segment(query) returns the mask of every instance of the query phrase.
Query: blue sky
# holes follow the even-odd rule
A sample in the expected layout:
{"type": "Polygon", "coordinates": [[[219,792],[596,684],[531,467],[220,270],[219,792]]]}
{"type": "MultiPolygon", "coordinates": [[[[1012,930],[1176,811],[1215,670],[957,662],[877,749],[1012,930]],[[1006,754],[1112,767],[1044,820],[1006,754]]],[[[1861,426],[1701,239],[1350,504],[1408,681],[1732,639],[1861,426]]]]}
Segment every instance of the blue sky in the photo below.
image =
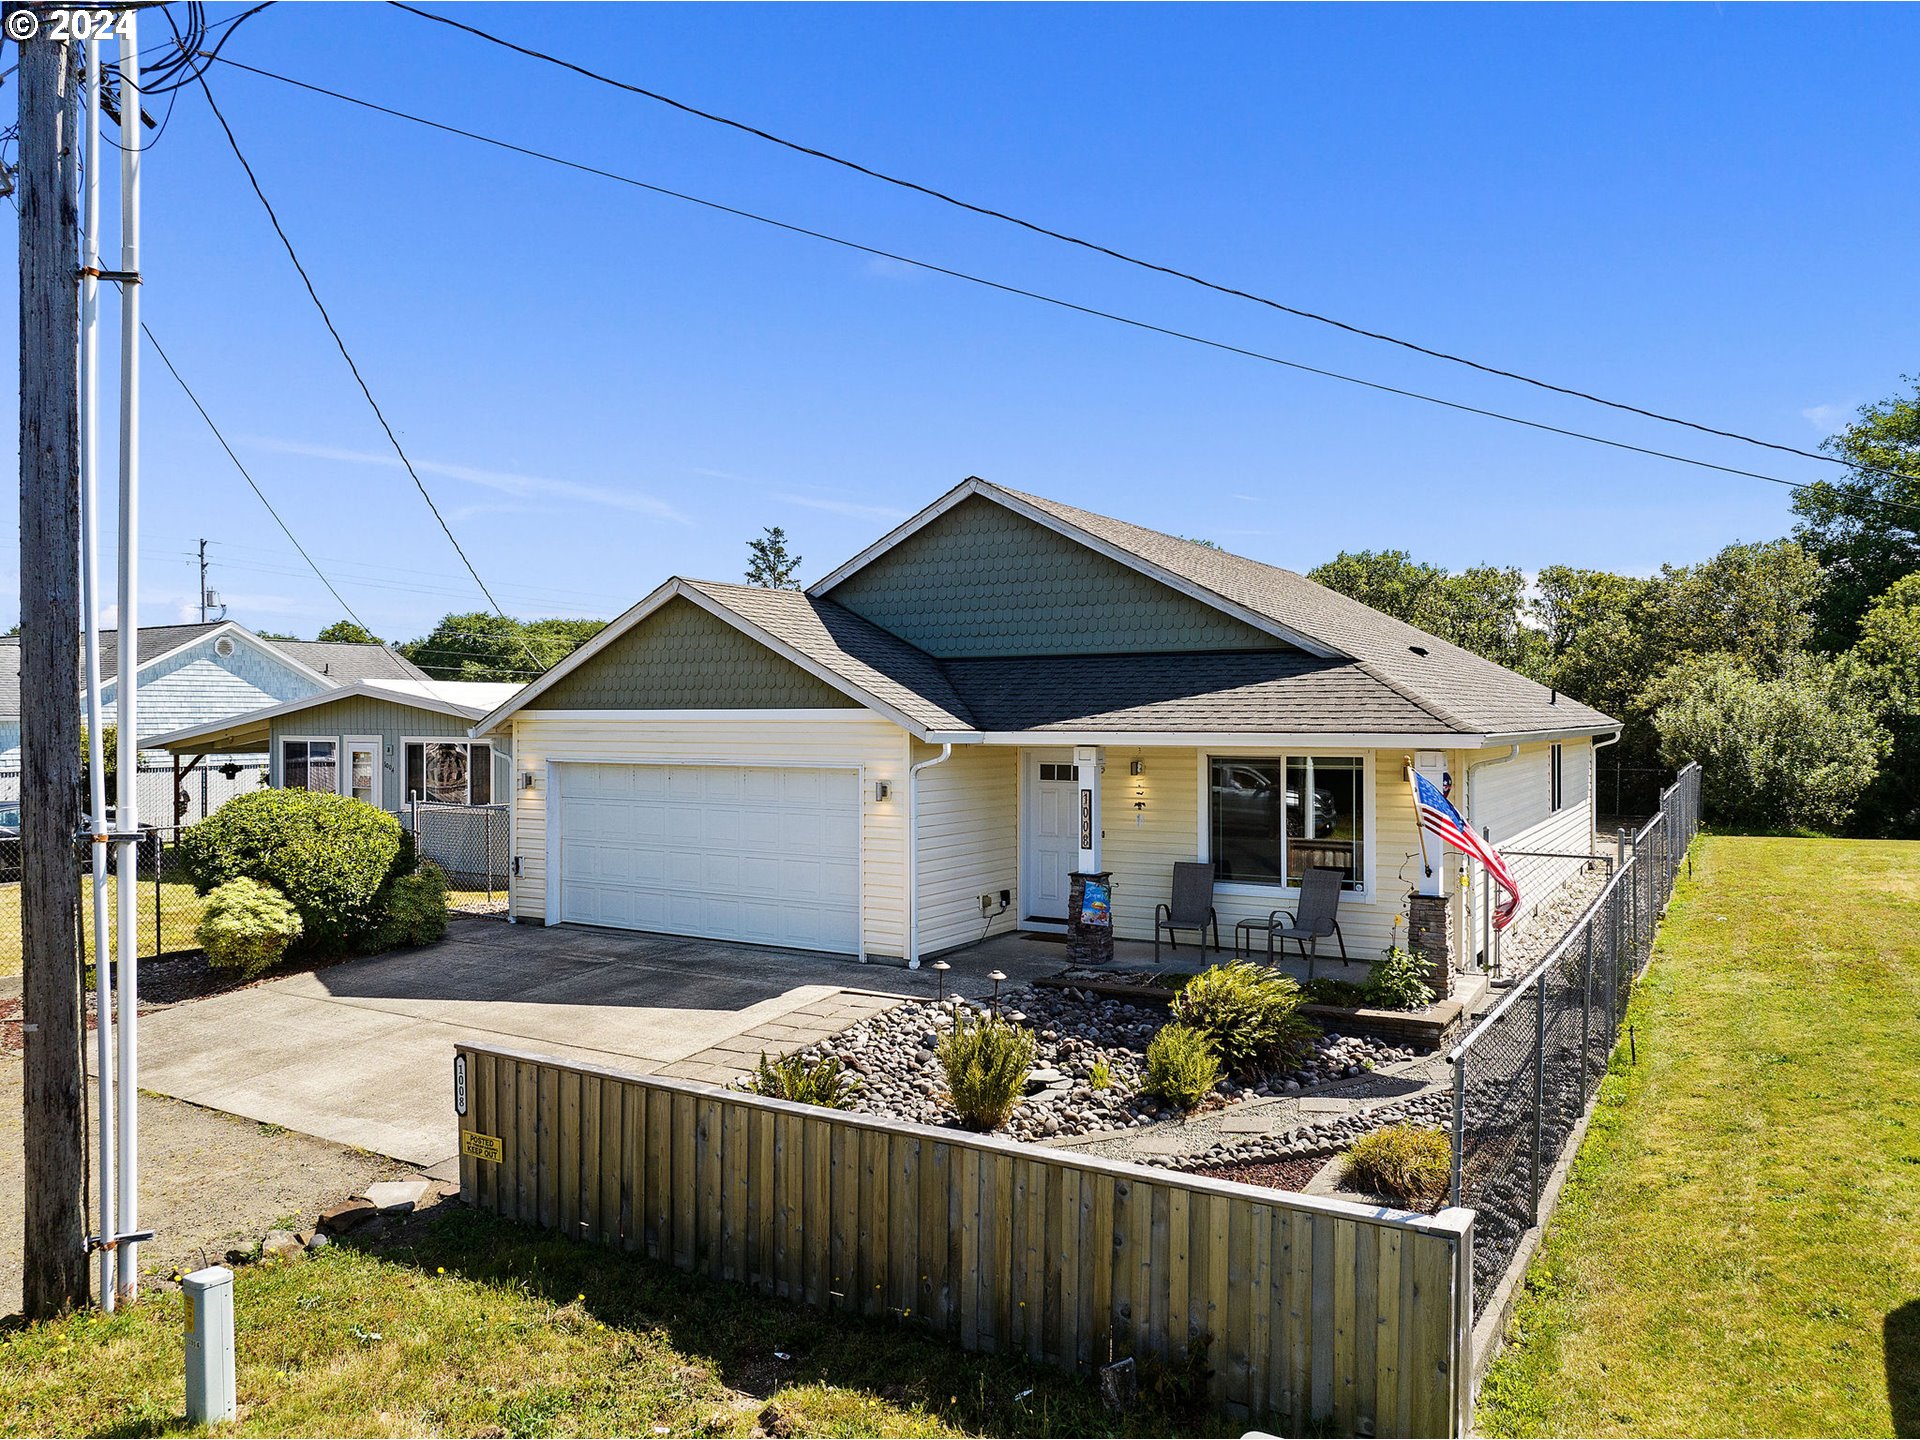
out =
{"type": "MultiPolygon", "coordinates": [[[[1920,192],[1906,182],[1920,13],[1912,7],[501,6],[446,12],[786,135],[1151,258],[1491,363],[1806,447],[1918,365],[1920,192]]],[[[216,65],[214,89],[380,400],[482,574],[516,614],[613,614],[671,573],[738,579],[748,536],[780,523],[816,577],[970,473],[1305,569],[1343,548],[1401,547],[1448,565],[1573,563],[1642,572],[1789,528],[1788,492],[1365,392],[978,289],[419,129],[216,65]]],[[[863,242],[1301,361],[1795,480],[1828,467],[1651,424],[1475,374],[1112,263],[791,154],[376,5],[282,4],[245,24],[225,53],[253,64],[863,242]]],[[[390,639],[481,602],[358,395],[197,93],[185,92],[146,169],[145,316],[258,478],[361,616],[390,639]]],[[[192,541],[213,540],[214,582],[246,624],[307,634],[339,615],[151,357],[145,382],[144,619],[178,620],[193,602],[192,541]]]]}

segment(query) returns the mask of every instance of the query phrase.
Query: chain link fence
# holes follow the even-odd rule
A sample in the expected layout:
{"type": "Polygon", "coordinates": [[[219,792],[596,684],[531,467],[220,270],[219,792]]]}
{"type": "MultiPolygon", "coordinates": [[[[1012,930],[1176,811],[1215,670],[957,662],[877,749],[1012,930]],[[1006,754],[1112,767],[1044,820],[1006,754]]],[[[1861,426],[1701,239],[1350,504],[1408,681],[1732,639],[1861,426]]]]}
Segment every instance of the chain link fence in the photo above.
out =
{"type": "Polygon", "coordinates": [[[401,813],[402,822],[413,835],[419,855],[436,863],[448,877],[450,909],[464,913],[505,915],[509,866],[509,823],[506,805],[455,805],[414,800],[401,813]]]}
{"type": "Polygon", "coordinates": [[[1650,959],[1653,934],[1699,824],[1700,768],[1690,764],[1660,796],[1660,809],[1632,838],[1631,858],[1615,871],[1563,935],[1479,1022],[1450,1054],[1454,1084],[1451,1203],[1474,1207],[1475,1307],[1484,1308],[1519,1249],[1523,1234],[1539,1221],[1542,1189],[1600,1085],[1625,1015],[1632,984],[1650,959]]]}
{"type": "MultiPolygon", "coordinates": [[[[198,950],[196,932],[204,906],[179,861],[178,846],[182,826],[142,826],[140,842],[133,849],[134,867],[124,891],[119,882],[112,846],[107,849],[109,912],[115,926],[120,905],[131,903],[136,907],[138,958],[144,961],[198,950]]],[[[19,974],[22,960],[21,843],[16,834],[0,837],[0,974],[19,974]]],[[[94,961],[92,845],[88,840],[76,840],[73,861],[80,884],[79,926],[82,954],[89,965],[94,961]]]]}

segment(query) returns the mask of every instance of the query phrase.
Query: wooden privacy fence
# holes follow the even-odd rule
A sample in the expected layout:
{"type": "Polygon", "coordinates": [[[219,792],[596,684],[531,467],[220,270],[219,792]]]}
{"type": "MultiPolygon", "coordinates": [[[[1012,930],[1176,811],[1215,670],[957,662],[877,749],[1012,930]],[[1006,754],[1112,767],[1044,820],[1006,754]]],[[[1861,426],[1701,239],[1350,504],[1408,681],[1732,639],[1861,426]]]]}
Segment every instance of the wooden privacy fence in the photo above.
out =
{"type": "Polygon", "coordinates": [[[1206,1337],[1207,1387],[1216,1406],[1237,1420],[1383,1436],[1464,1434],[1468,1410],[1472,1211],[1451,1210],[1429,1217],[1279,1192],[970,1134],[778,1101],[688,1081],[631,1075],[512,1051],[461,1044],[455,1056],[463,1199],[478,1207],[797,1302],[930,1327],[972,1350],[1013,1353],[1085,1373],[1122,1358],[1181,1367],[1192,1337],[1206,1337]]]}

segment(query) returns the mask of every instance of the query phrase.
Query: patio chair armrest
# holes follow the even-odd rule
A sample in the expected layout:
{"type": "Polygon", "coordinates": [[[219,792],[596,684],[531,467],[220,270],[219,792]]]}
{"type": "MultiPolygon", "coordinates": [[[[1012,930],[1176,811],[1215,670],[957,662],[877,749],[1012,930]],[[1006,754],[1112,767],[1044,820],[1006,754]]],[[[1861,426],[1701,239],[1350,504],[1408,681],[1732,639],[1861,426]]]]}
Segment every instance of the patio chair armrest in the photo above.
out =
{"type": "Polygon", "coordinates": [[[1283,909],[1275,909],[1269,913],[1267,924],[1270,929],[1279,917],[1284,917],[1289,927],[1297,926],[1297,921],[1293,912],[1283,909]]]}
{"type": "Polygon", "coordinates": [[[1171,919],[1171,909],[1167,903],[1162,902],[1156,906],[1155,916],[1157,924],[1171,919]]]}

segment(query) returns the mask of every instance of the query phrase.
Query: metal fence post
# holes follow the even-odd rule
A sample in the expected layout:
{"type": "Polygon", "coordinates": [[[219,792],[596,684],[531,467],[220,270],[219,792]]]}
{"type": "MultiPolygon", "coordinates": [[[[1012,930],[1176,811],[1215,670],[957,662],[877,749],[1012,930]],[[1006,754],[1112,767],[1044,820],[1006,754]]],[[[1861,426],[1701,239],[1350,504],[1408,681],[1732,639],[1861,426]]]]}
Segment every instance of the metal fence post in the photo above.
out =
{"type": "Polygon", "coordinates": [[[1463,1051],[1454,1058],[1451,1174],[1450,1179],[1450,1204],[1455,1207],[1461,1206],[1465,1120],[1465,1068],[1468,1057],[1463,1051]]]}
{"type": "Polygon", "coordinates": [[[1530,1225],[1537,1224],[1541,1189],[1541,1168],[1544,1137],[1544,1069],[1546,1018],[1545,995],[1545,970],[1535,974],[1535,1020],[1533,1107],[1533,1135],[1530,1174],[1531,1182],[1530,1225]]]}
{"type": "Polygon", "coordinates": [[[163,942],[163,926],[162,859],[164,842],[156,829],[154,838],[153,863],[153,888],[155,923],[153,949],[149,958],[156,958],[165,952],[163,942]]]}
{"type": "Polygon", "coordinates": [[[1583,958],[1583,992],[1581,1050],[1581,1083],[1583,1098],[1588,1084],[1590,1064],[1592,988],[1594,954],[1592,924],[1590,919],[1584,926],[1583,958]]]}

